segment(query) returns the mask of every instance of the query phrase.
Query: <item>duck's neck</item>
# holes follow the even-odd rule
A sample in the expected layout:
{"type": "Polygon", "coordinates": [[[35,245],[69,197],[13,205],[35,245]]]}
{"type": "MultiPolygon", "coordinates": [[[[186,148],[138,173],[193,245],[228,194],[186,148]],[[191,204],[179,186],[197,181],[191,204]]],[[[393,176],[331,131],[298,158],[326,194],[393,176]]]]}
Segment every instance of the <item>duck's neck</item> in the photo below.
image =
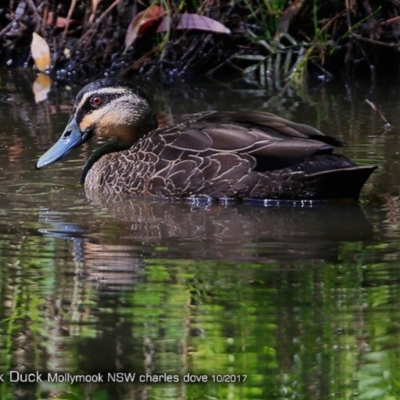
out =
{"type": "Polygon", "coordinates": [[[81,184],[84,184],[87,175],[90,169],[94,164],[97,161],[103,156],[110,153],[125,150],[131,147],[131,144],[127,143],[122,143],[117,140],[112,141],[107,143],[102,146],[93,153],[88,160],[83,169],[80,181],[81,184]]]}
{"type": "MultiPolygon", "coordinates": [[[[90,168],[103,156],[110,153],[122,151],[128,149],[142,137],[148,133],[156,129],[158,125],[156,116],[153,110],[146,101],[145,105],[141,104],[137,104],[134,112],[131,112],[129,116],[132,120],[132,124],[126,124],[123,128],[119,127],[117,138],[107,143],[95,151],[88,160],[83,170],[81,178],[81,184],[83,184],[90,168]]],[[[109,137],[114,136],[115,132],[114,127],[108,127],[105,124],[106,127],[100,136],[109,137]]]]}
{"type": "Polygon", "coordinates": [[[118,142],[117,147],[115,151],[130,147],[134,144],[141,138],[158,127],[157,118],[152,108],[146,102],[145,105],[138,103],[135,108],[126,107],[122,109],[120,117],[121,122],[112,121],[108,123],[109,118],[105,117],[105,122],[100,123],[98,136],[106,138],[117,138],[118,142]]]}

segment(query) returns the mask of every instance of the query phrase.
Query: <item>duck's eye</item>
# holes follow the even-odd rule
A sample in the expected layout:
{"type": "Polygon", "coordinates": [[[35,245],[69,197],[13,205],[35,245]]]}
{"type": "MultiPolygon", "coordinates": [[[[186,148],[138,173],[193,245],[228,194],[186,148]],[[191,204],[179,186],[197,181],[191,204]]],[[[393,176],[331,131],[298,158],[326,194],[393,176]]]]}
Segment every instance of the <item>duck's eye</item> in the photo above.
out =
{"type": "Polygon", "coordinates": [[[93,96],[95,97],[91,98],[90,103],[92,106],[96,106],[97,107],[101,105],[103,101],[103,99],[99,96],[93,96]]]}

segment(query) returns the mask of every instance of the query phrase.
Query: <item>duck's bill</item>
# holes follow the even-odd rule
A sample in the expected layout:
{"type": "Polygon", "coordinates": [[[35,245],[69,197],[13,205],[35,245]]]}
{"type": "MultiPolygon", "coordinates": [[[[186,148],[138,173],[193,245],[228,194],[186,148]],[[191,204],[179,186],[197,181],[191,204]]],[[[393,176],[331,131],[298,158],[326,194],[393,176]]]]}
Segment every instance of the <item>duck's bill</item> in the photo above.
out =
{"type": "Polygon", "coordinates": [[[36,169],[39,169],[43,167],[51,164],[57,161],[62,158],[75,148],[79,146],[88,140],[90,136],[88,132],[84,133],[80,131],[75,118],[71,118],[58,141],[45,153],[40,157],[36,164],[36,169]]]}

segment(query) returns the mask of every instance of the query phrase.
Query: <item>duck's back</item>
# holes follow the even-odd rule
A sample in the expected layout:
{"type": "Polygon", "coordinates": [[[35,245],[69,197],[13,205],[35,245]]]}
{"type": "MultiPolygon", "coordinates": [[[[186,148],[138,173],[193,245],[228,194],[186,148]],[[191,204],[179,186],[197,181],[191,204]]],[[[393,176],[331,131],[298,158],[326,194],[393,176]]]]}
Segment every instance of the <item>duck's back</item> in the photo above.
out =
{"type": "Polygon", "coordinates": [[[361,188],[375,167],[360,167],[345,157],[332,154],[334,147],[343,146],[342,142],[325,135],[310,126],[294,123],[269,113],[259,112],[214,112],[210,111],[185,117],[182,123],[172,127],[162,128],[148,134],[127,150],[105,154],[92,164],[85,177],[85,188],[89,190],[100,190],[107,193],[133,193],[181,197],[205,195],[215,198],[230,197],[244,197],[282,199],[309,199],[358,198],[361,188]]]}

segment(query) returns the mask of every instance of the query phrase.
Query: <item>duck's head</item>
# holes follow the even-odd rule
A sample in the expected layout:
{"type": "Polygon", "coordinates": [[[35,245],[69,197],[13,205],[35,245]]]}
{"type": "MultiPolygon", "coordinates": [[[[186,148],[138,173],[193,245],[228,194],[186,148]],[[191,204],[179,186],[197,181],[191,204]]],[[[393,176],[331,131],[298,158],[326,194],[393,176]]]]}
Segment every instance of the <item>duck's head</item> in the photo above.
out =
{"type": "Polygon", "coordinates": [[[130,146],[139,138],[157,127],[157,122],[155,114],[151,105],[145,96],[125,81],[115,78],[106,78],[92,82],[81,89],[76,98],[73,108],[73,114],[62,134],[58,141],[44,154],[40,157],[36,165],[37,170],[60,159],[74,149],[93,137],[113,137],[117,139],[121,148],[130,146]]]}

